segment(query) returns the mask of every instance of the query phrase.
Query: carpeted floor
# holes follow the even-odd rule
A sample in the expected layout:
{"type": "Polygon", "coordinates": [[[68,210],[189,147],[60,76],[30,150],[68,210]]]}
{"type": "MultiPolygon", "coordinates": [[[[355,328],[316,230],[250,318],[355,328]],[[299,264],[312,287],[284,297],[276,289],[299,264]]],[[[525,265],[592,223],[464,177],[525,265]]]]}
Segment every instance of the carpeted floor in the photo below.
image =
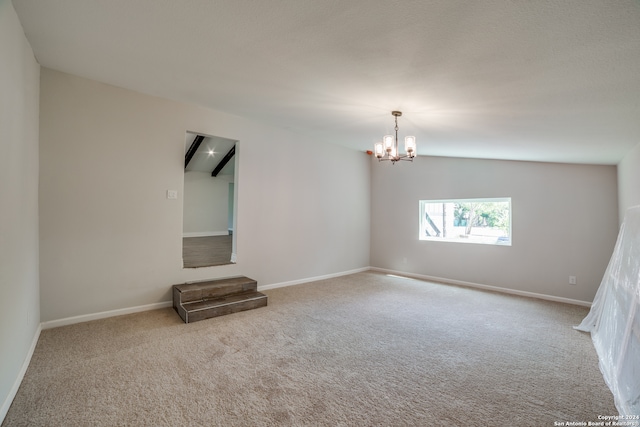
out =
{"type": "Polygon", "coordinates": [[[43,331],[29,369],[2,426],[307,426],[554,426],[554,422],[597,421],[599,415],[616,415],[613,398],[603,380],[590,336],[572,329],[588,312],[582,307],[399,278],[370,272],[268,291],[269,307],[185,325],[171,308],[100,320],[43,331]]]}

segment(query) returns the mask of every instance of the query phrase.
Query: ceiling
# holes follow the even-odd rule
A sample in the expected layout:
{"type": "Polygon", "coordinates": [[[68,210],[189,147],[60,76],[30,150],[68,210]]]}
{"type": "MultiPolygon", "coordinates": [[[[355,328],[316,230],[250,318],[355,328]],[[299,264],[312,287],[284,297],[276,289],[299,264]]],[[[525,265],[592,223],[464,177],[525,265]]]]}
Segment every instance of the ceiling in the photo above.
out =
{"type": "Polygon", "coordinates": [[[360,150],[372,149],[374,142],[393,130],[392,110],[401,110],[399,137],[416,135],[419,155],[428,155],[605,164],[615,164],[640,141],[640,0],[432,0],[269,0],[135,0],[16,0],[12,1],[40,65],[156,96],[206,106],[301,133],[314,141],[334,143],[360,150]]]}
{"type": "MultiPolygon", "coordinates": [[[[237,141],[215,136],[205,136],[184,171],[194,171],[212,173],[226,155],[233,147],[237,141]]],[[[235,166],[235,159],[233,158],[219,171],[218,176],[227,175],[234,176],[235,166]]],[[[185,144],[185,157],[197,135],[187,132],[185,144]]]]}

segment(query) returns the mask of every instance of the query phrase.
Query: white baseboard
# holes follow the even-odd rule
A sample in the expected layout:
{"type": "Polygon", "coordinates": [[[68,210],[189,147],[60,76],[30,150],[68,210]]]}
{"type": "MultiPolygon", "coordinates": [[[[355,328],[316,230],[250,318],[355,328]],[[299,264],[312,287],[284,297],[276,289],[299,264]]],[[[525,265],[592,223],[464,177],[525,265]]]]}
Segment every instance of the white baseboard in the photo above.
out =
{"type": "Polygon", "coordinates": [[[26,373],[34,352],[42,329],[39,324],[32,340],[31,345],[20,370],[8,395],[0,408],[0,424],[2,424],[15,397],[26,373]]]}
{"type": "Polygon", "coordinates": [[[400,276],[441,283],[481,289],[504,293],[546,300],[565,303],[582,306],[591,307],[591,302],[584,301],[549,295],[511,289],[463,281],[449,279],[425,275],[409,273],[399,271],[380,268],[375,267],[371,267],[370,270],[388,274],[392,274],[400,276]]]}
{"type": "Polygon", "coordinates": [[[83,315],[76,316],[50,321],[42,322],[41,326],[43,330],[79,323],[122,315],[146,311],[163,308],[172,307],[172,301],[163,302],[150,304],[113,310],[83,315]]]}
{"type": "MultiPolygon", "coordinates": [[[[572,299],[543,294],[517,290],[475,283],[419,274],[408,273],[401,271],[372,267],[362,268],[290,281],[258,286],[258,291],[273,289],[339,277],[366,271],[373,271],[441,283],[481,289],[522,296],[589,307],[591,306],[591,302],[572,299]]],[[[172,307],[172,301],[155,303],[101,312],[70,317],[41,323],[36,336],[39,336],[40,331],[57,327],[128,314],[163,308],[172,307]]],[[[36,337],[33,345],[35,349],[36,337]]]]}
{"type": "MultiPolygon", "coordinates": [[[[61,319],[43,322],[41,324],[42,330],[63,326],[122,315],[146,311],[163,308],[172,307],[173,303],[172,301],[163,302],[112,310],[89,314],[70,317],[61,319]]],[[[258,286],[258,290],[264,290],[316,281],[352,274],[369,270],[369,267],[359,269],[303,279],[294,281],[285,282],[262,286],[258,286]]],[[[192,284],[197,282],[188,282],[192,284]]]]}
{"type": "Polygon", "coordinates": [[[326,275],[307,278],[291,281],[272,284],[262,286],[258,286],[258,291],[266,290],[295,285],[317,281],[338,277],[353,274],[370,270],[370,266],[362,268],[336,273],[326,275]]]}
{"type": "Polygon", "coordinates": [[[228,230],[223,230],[225,231],[213,231],[195,232],[191,232],[183,233],[183,238],[198,237],[222,236],[230,235],[228,230]]]}

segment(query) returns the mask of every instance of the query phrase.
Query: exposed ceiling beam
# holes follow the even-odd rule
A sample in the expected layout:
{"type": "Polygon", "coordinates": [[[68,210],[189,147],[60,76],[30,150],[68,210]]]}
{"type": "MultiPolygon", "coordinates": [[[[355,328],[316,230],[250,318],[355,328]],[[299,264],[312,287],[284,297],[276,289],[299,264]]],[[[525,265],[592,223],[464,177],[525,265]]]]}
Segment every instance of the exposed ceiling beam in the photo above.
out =
{"type": "Polygon", "coordinates": [[[225,166],[235,154],[235,145],[234,145],[225,156],[219,163],[213,171],[211,175],[212,177],[216,177],[218,174],[225,166]]]}
{"type": "Polygon", "coordinates": [[[189,149],[185,155],[185,166],[184,164],[185,170],[198,149],[201,143],[204,139],[205,137],[201,135],[197,135],[191,145],[189,149]]]}

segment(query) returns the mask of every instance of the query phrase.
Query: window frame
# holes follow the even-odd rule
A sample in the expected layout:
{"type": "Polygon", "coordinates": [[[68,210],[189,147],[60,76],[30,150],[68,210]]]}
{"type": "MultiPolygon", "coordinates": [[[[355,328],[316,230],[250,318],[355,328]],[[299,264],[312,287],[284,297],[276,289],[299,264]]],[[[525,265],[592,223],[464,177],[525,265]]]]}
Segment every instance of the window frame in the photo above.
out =
{"type": "MultiPolygon", "coordinates": [[[[513,241],[512,224],[513,214],[512,197],[489,197],[487,198],[467,198],[445,199],[419,200],[419,214],[418,235],[419,241],[428,241],[452,243],[458,243],[475,244],[497,246],[513,246],[513,241]],[[488,241],[492,236],[478,237],[474,238],[464,237],[458,234],[458,237],[447,237],[427,236],[425,224],[428,221],[425,219],[427,211],[426,204],[450,204],[475,203],[473,202],[484,203],[508,203],[508,231],[506,236],[495,236],[498,239],[494,242],[488,241]],[[501,240],[505,237],[509,240],[501,240]]],[[[471,233],[465,236],[474,236],[471,233]]]]}

